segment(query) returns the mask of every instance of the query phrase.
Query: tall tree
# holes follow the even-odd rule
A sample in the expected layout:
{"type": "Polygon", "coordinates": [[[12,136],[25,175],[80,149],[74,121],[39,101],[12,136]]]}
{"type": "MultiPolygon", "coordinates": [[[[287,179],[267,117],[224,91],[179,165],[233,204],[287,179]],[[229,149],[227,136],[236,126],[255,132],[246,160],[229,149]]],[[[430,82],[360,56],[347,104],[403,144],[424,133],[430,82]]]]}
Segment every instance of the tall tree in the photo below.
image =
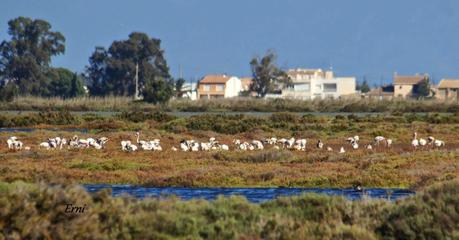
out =
{"type": "Polygon", "coordinates": [[[288,83],[289,80],[285,72],[281,70],[277,67],[275,62],[276,56],[274,52],[268,52],[264,57],[260,58],[256,57],[251,60],[250,64],[252,72],[253,77],[253,81],[250,87],[251,90],[257,92],[258,97],[264,97],[267,93],[272,92],[275,88],[276,84],[288,83]]]}
{"type": "Polygon", "coordinates": [[[180,95],[182,91],[183,86],[185,83],[185,79],[181,78],[180,78],[175,81],[175,89],[176,97],[180,97],[180,95]]]}
{"type": "Polygon", "coordinates": [[[5,40],[0,43],[0,72],[1,80],[5,86],[7,82],[16,84],[21,94],[44,95],[50,94],[47,92],[48,79],[45,74],[48,72],[52,56],[65,53],[65,37],[59,32],[51,31],[51,26],[48,22],[38,19],[34,20],[26,17],[19,17],[8,22],[8,33],[12,38],[8,41],[5,40]]]}
{"type": "Polygon", "coordinates": [[[172,80],[168,79],[158,76],[157,76],[152,79],[148,79],[146,83],[145,88],[143,92],[144,99],[145,101],[157,104],[158,103],[164,103],[166,102],[173,96],[174,92],[174,85],[172,80]]]}
{"type": "Polygon", "coordinates": [[[84,94],[84,89],[82,80],[77,73],[73,73],[69,70],[64,68],[52,68],[48,71],[47,76],[50,82],[48,86],[48,91],[47,89],[48,96],[55,96],[65,98],[70,98],[80,96],[84,94]]]}
{"type": "Polygon", "coordinates": [[[137,64],[139,68],[138,77],[139,88],[143,95],[148,95],[148,99],[154,102],[159,99],[164,100],[166,95],[170,98],[173,94],[167,95],[167,91],[159,94],[153,93],[146,93],[146,91],[161,91],[170,87],[173,89],[173,83],[170,79],[169,70],[168,66],[164,57],[164,52],[160,46],[161,41],[159,39],[151,38],[145,33],[134,32],[129,35],[128,40],[114,41],[108,49],[97,48],[90,58],[90,64],[86,69],[86,76],[89,88],[91,94],[100,95],[112,95],[133,96],[135,92],[135,85],[134,81],[137,64]],[[164,84],[172,86],[158,87],[164,84]],[[158,99],[151,98],[155,97],[163,96],[158,99]],[[147,82],[149,85],[147,89],[147,82]]]}
{"type": "Polygon", "coordinates": [[[366,93],[370,91],[370,88],[367,81],[366,77],[364,77],[362,83],[357,85],[357,89],[355,90],[359,90],[363,93],[366,93]]]}
{"type": "Polygon", "coordinates": [[[431,92],[430,85],[430,80],[429,76],[425,75],[423,80],[419,83],[417,88],[417,92],[420,98],[428,97],[429,96],[431,92]]]}
{"type": "Polygon", "coordinates": [[[91,95],[97,95],[99,96],[108,94],[108,89],[112,89],[114,86],[110,86],[108,81],[105,81],[106,75],[106,65],[108,54],[105,49],[106,48],[100,47],[96,47],[95,51],[92,54],[89,59],[89,66],[86,67],[86,71],[85,78],[87,82],[88,88],[91,95]]]}

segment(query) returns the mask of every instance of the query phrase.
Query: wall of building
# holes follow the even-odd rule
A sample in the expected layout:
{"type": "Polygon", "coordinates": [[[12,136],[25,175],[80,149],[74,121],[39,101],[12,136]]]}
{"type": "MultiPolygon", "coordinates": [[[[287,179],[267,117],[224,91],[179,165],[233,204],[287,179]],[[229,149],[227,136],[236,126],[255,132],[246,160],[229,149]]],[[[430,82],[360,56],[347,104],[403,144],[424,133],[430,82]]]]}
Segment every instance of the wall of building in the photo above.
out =
{"type": "Polygon", "coordinates": [[[339,95],[351,95],[356,93],[356,78],[354,77],[339,77],[341,78],[337,78],[337,82],[339,82],[338,89],[339,95]]]}
{"type": "Polygon", "coordinates": [[[231,77],[226,83],[224,94],[225,99],[226,98],[233,97],[237,97],[242,90],[242,84],[240,79],[236,77],[231,77]]]}
{"type": "Polygon", "coordinates": [[[443,100],[458,100],[458,91],[456,91],[452,89],[437,89],[435,97],[438,99],[443,100]]]}
{"type": "Polygon", "coordinates": [[[224,97],[225,95],[225,84],[223,83],[202,83],[204,84],[199,84],[198,91],[198,98],[215,98],[224,97]]]}
{"type": "Polygon", "coordinates": [[[394,97],[398,97],[405,98],[411,96],[413,91],[413,85],[394,85],[394,97]]]}

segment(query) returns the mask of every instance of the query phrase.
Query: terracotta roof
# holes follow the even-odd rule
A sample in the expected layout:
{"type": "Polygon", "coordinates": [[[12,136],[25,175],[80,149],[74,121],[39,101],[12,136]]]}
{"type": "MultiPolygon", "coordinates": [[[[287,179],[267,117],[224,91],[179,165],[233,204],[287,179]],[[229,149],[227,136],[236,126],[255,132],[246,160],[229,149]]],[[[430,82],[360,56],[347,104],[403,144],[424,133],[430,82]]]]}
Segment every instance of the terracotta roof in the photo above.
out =
{"type": "Polygon", "coordinates": [[[201,84],[204,83],[214,83],[216,84],[221,83],[225,83],[232,77],[225,75],[208,75],[201,79],[199,83],[201,84]]]}
{"type": "Polygon", "coordinates": [[[394,78],[393,84],[396,85],[414,85],[419,83],[426,77],[423,75],[405,76],[396,75],[394,78]]]}
{"type": "Polygon", "coordinates": [[[443,88],[459,88],[459,79],[442,79],[439,84],[438,86],[439,90],[441,88],[445,89],[443,88]]]}

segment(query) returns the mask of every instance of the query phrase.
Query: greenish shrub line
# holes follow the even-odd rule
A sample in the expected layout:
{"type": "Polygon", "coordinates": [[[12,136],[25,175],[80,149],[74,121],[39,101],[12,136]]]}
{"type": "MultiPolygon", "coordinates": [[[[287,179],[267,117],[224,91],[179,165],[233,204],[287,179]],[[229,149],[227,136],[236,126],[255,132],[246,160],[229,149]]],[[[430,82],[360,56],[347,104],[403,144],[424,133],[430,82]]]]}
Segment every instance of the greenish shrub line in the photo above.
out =
{"type": "Polygon", "coordinates": [[[197,200],[183,201],[173,197],[165,199],[146,198],[141,200],[128,197],[111,197],[110,191],[103,191],[91,195],[78,186],[62,186],[12,184],[0,183],[0,239],[189,239],[304,239],[308,238],[321,239],[453,239],[458,236],[459,228],[459,180],[446,182],[430,187],[423,192],[395,203],[383,200],[370,200],[350,201],[343,198],[312,194],[290,197],[283,197],[260,204],[250,203],[242,197],[220,197],[214,201],[197,200]],[[66,212],[67,205],[86,207],[83,213],[66,212]]]}

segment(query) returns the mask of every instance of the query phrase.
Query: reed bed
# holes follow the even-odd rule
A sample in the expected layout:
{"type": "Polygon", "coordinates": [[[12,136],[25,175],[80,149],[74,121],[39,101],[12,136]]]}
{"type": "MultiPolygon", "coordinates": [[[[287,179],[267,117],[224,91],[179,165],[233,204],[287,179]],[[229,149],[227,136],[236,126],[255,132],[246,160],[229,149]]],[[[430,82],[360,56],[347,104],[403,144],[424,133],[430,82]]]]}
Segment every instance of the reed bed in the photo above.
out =
{"type": "Polygon", "coordinates": [[[168,111],[197,112],[233,111],[242,112],[279,112],[283,111],[296,112],[454,112],[459,112],[459,103],[455,102],[446,102],[435,100],[424,100],[423,101],[411,100],[342,99],[336,100],[331,99],[306,101],[290,99],[262,99],[243,97],[227,99],[215,99],[207,100],[203,99],[195,101],[180,99],[175,99],[171,100],[167,103],[158,105],[151,104],[140,101],[134,101],[129,97],[110,96],[106,97],[82,97],[70,99],[54,98],[45,98],[29,96],[16,97],[12,102],[0,102],[0,110],[20,111],[33,110],[38,111],[49,110],[56,111],[60,110],[75,111],[113,111],[118,112],[135,110],[144,111],[155,111],[159,110],[168,111]]]}

